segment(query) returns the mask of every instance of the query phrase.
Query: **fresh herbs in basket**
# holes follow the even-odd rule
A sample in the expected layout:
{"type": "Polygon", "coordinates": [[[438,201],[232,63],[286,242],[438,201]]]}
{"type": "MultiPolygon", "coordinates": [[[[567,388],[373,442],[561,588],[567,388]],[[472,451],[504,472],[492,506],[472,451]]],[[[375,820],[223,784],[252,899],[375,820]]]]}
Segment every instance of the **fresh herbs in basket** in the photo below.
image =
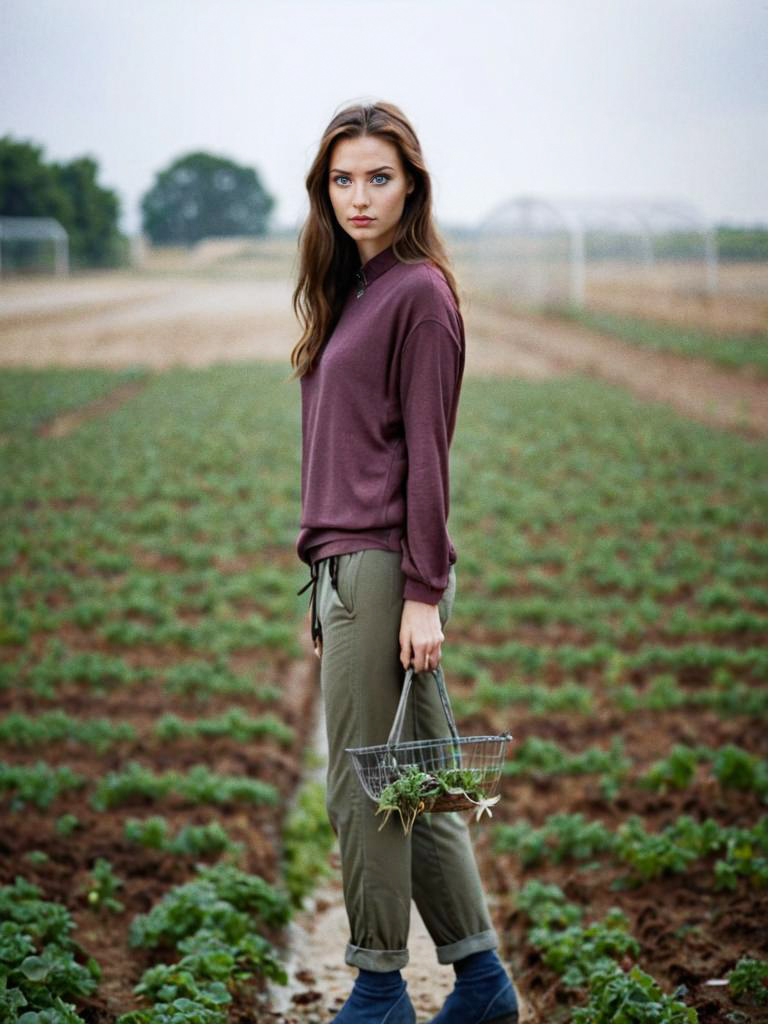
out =
{"type": "Polygon", "coordinates": [[[444,682],[441,665],[430,672],[435,678],[451,735],[447,737],[400,742],[410,688],[414,671],[410,667],[406,674],[399,703],[387,744],[346,749],[352,760],[359,779],[366,792],[378,805],[375,813],[386,813],[379,830],[383,828],[394,810],[399,814],[405,834],[409,833],[417,816],[423,812],[445,812],[472,809],[478,822],[485,811],[492,817],[491,807],[501,798],[496,793],[504,760],[506,744],[513,735],[459,737],[444,682]]]}
{"type": "Polygon", "coordinates": [[[459,797],[457,804],[466,799],[477,805],[476,820],[480,819],[484,810],[492,817],[491,807],[500,800],[500,794],[488,798],[477,782],[477,772],[470,769],[438,769],[425,772],[414,763],[406,766],[402,774],[383,789],[378,801],[377,814],[387,811],[379,830],[383,828],[393,810],[399,813],[405,834],[409,833],[417,816],[424,811],[430,811],[436,800],[442,794],[459,797]]]}

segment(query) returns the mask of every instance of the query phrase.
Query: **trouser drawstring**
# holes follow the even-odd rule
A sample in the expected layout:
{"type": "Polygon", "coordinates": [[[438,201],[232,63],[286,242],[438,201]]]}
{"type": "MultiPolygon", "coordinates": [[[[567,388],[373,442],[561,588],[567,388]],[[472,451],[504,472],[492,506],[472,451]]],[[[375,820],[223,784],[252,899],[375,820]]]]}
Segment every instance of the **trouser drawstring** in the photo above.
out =
{"type": "MultiPolygon", "coordinates": [[[[311,577],[309,581],[297,592],[297,596],[304,592],[311,585],[312,591],[310,597],[311,621],[311,633],[313,644],[319,639],[322,643],[322,630],[317,607],[317,584],[319,576],[319,560],[310,566],[311,577]]],[[[329,573],[332,586],[338,591],[337,580],[338,556],[333,554],[329,559],[329,573]]]]}

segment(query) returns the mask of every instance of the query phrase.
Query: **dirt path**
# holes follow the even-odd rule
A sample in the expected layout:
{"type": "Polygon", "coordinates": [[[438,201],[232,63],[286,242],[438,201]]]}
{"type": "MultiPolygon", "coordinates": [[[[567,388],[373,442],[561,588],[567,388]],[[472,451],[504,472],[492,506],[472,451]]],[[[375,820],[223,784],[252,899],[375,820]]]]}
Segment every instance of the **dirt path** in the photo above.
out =
{"type": "MultiPolygon", "coordinates": [[[[185,277],[153,278],[127,273],[81,276],[67,281],[7,281],[0,283],[0,366],[69,365],[122,367],[140,364],[160,369],[173,365],[204,366],[215,362],[259,359],[282,363],[290,376],[289,354],[299,335],[290,306],[290,281],[185,277]]],[[[503,374],[535,379],[582,371],[625,388],[646,400],[668,404],[694,420],[758,436],[768,436],[768,390],[765,380],[747,373],[729,372],[702,361],[649,351],[554,318],[502,314],[474,299],[464,309],[468,344],[466,374],[473,377],[503,374]]]]}
{"type": "Polygon", "coordinates": [[[105,416],[145,388],[147,384],[146,378],[134,381],[130,381],[110,391],[107,395],[70,412],[63,413],[44,423],[38,431],[39,436],[46,437],[60,438],[68,435],[86,420],[105,416]]]}
{"type": "Polygon", "coordinates": [[[501,314],[476,302],[466,312],[465,321],[470,344],[475,353],[474,369],[481,372],[508,372],[515,375],[538,376],[576,371],[599,377],[625,388],[643,399],[670,405],[691,419],[757,436],[768,436],[768,382],[756,375],[720,369],[705,361],[660,353],[605,336],[577,325],[546,317],[527,317],[501,314]]]}
{"type": "Polygon", "coordinates": [[[290,311],[290,288],[286,282],[171,278],[156,280],[117,274],[94,281],[90,278],[75,279],[68,288],[65,282],[46,282],[30,288],[30,282],[7,282],[0,285],[0,366],[43,366],[47,365],[117,367],[143,365],[160,369],[175,365],[205,366],[218,361],[264,360],[284,362],[288,371],[288,358],[297,335],[290,311]]]}

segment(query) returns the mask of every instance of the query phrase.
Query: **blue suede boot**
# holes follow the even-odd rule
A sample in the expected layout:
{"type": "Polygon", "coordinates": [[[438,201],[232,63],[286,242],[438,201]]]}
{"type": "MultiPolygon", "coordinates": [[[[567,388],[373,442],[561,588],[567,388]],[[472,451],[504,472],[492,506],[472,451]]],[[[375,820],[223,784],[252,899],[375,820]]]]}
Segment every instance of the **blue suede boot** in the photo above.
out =
{"type": "Polygon", "coordinates": [[[330,1024],[416,1024],[416,1015],[400,971],[376,972],[359,968],[359,973],[349,997],[330,1024]]]}
{"type": "Polygon", "coordinates": [[[455,962],[456,982],[453,990],[438,1014],[428,1024],[518,1024],[518,1003],[514,987],[498,957],[495,950],[482,950],[455,962]]]}

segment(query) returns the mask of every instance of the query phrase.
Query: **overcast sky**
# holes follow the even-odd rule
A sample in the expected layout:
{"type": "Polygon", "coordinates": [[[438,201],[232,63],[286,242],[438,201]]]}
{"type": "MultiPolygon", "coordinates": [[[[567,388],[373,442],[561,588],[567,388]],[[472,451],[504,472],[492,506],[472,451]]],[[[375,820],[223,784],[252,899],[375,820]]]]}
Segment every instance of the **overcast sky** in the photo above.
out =
{"type": "Polygon", "coordinates": [[[101,166],[100,182],[119,191],[124,229],[133,232],[139,227],[138,200],[160,170],[185,152],[203,149],[255,167],[276,201],[275,222],[298,227],[306,213],[304,179],[321,134],[336,109],[351,101],[386,99],[399,104],[416,127],[434,183],[436,216],[443,223],[475,223],[505,199],[522,194],[586,197],[663,197],[693,202],[707,218],[741,223],[768,222],[768,0],[236,0],[0,0],[0,133],[42,144],[46,160],[93,155],[101,166]]]}

